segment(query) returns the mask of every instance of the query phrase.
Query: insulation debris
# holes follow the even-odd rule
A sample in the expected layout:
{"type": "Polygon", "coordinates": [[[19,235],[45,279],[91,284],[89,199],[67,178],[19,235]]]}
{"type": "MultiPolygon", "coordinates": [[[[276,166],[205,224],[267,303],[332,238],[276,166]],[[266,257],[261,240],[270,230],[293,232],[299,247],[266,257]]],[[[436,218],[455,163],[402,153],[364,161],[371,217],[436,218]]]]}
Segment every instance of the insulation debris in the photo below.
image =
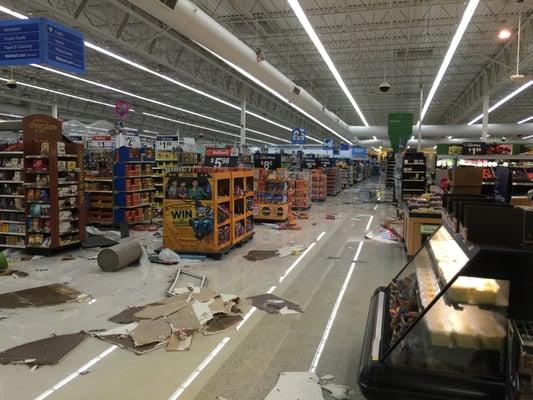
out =
{"type": "Polygon", "coordinates": [[[264,400],[324,400],[318,377],[315,373],[307,372],[282,372],[279,377],[278,381],[276,385],[267,396],[264,400]]]}
{"type": "Polygon", "coordinates": [[[275,257],[278,255],[278,251],[274,250],[251,250],[243,257],[247,259],[247,260],[252,261],[258,261],[267,259],[275,257]]]}
{"type": "Polygon", "coordinates": [[[278,257],[283,258],[283,257],[300,255],[306,248],[305,246],[299,245],[294,245],[296,246],[291,246],[280,248],[278,251],[278,257]]]}
{"type": "Polygon", "coordinates": [[[365,238],[383,243],[397,243],[403,240],[401,236],[393,229],[385,225],[382,225],[371,231],[367,232],[365,238]]]}
{"type": "Polygon", "coordinates": [[[30,366],[47,365],[51,365],[56,364],[60,361],[75,348],[90,336],[85,331],[80,331],[79,333],[58,335],[23,344],[6,350],[0,353],[0,364],[26,364],[30,366]]]}
{"type": "Polygon", "coordinates": [[[238,296],[227,294],[219,294],[211,289],[202,287],[188,287],[174,289],[180,294],[160,300],[156,302],[141,306],[131,307],[110,318],[111,321],[123,324],[128,324],[99,333],[95,336],[141,355],[142,354],[166,346],[166,351],[186,351],[190,349],[192,338],[195,333],[203,333],[207,335],[219,333],[231,328],[242,321],[241,310],[236,306],[240,300],[238,296]]]}
{"type": "Polygon", "coordinates": [[[248,298],[251,302],[253,306],[266,312],[270,314],[286,314],[303,313],[303,311],[298,304],[296,304],[272,294],[264,294],[262,295],[253,296],[248,298]]]}
{"type": "Polygon", "coordinates": [[[0,294],[0,308],[16,308],[33,307],[54,305],[76,301],[82,301],[89,296],[62,284],[57,283],[38,287],[0,294]]]}

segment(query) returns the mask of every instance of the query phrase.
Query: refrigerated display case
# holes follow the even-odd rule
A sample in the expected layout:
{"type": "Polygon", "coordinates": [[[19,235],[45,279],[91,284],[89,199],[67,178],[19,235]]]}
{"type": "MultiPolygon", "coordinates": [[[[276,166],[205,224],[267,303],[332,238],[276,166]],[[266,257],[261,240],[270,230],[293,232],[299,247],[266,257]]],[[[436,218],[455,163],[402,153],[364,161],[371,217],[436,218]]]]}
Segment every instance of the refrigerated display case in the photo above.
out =
{"type": "Polygon", "coordinates": [[[373,399],[483,399],[500,400],[507,399],[509,366],[507,346],[508,319],[532,320],[533,314],[527,298],[533,290],[533,250],[525,245],[514,248],[476,244],[465,241],[463,237],[442,225],[387,287],[377,288],[371,300],[357,382],[366,398],[373,399]]]}

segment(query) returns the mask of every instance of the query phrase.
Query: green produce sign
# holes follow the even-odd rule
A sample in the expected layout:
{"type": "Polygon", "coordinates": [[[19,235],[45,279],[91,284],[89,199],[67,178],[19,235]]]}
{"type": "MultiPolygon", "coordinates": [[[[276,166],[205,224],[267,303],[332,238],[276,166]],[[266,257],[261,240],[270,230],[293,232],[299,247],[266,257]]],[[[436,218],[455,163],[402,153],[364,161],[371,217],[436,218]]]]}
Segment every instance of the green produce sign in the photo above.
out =
{"type": "Polygon", "coordinates": [[[413,113],[390,113],[388,117],[388,134],[391,145],[394,151],[397,152],[406,145],[407,142],[412,135],[413,129],[413,113]]]}

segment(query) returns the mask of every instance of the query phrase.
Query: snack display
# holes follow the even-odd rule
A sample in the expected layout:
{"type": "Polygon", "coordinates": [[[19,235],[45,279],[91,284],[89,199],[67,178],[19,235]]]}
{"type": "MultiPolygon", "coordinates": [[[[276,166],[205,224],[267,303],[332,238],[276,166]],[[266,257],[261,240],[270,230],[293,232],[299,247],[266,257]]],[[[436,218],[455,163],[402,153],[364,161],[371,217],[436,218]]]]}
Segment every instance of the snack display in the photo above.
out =
{"type": "Polygon", "coordinates": [[[307,209],[311,207],[311,181],[309,172],[291,172],[289,180],[289,193],[288,191],[289,202],[292,209],[307,209]]]}
{"type": "Polygon", "coordinates": [[[322,169],[313,169],[311,175],[312,186],[311,191],[311,201],[325,201],[327,197],[327,177],[325,173],[324,173],[322,169]]]}

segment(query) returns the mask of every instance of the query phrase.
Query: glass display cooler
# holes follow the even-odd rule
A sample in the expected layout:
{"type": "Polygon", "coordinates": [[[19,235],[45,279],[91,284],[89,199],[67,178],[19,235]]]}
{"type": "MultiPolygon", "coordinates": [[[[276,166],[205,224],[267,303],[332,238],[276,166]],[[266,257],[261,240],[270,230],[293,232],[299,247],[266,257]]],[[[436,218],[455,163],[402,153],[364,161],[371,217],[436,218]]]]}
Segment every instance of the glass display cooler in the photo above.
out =
{"type": "Polygon", "coordinates": [[[528,247],[513,248],[473,244],[443,225],[431,237],[387,287],[378,288],[372,296],[358,374],[358,384],[367,399],[483,399],[500,400],[509,398],[511,361],[510,363],[510,319],[533,320],[533,309],[528,299],[533,290],[533,251],[528,247]]]}

